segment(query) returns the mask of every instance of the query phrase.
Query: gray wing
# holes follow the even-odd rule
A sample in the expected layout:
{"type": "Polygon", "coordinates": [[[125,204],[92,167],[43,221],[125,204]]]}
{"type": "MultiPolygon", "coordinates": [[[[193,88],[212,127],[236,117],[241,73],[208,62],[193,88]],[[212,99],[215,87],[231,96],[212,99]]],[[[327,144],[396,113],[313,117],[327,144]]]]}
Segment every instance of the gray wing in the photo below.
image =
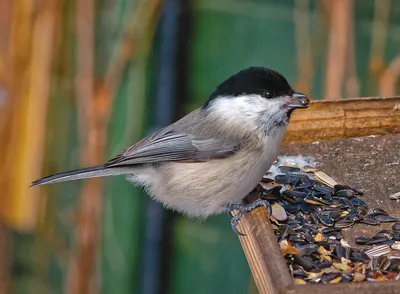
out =
{"type": "Polygon", "coordinates": [[[212,159],[229,157],[236,152],[239,146],[232,143],[228,143],[216,138],[196,138],[190,135],[168,129],[162,129],[143,139],[134,145],[125,150],[120,154],[108,161],[105,165],[107,167],[126,165],[132,165],[148,163],[153,163],[173,161],[190,162],[200,162],[212,159]]]}

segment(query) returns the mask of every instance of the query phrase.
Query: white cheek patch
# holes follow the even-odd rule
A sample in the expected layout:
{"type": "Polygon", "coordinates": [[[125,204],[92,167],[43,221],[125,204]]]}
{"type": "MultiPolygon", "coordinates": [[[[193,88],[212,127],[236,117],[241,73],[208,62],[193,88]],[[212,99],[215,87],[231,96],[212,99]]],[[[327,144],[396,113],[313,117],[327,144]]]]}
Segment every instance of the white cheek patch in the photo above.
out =
{"type": "Polygon", "coordinates": [[[210,115],[221,118],[230,125],[240,127],[244,125],[251,130],[260,130],[264,133],[267,133],[275,127],[283,124],[287,118],[284,97],[279,97],[272,99],[266,99],[258,95],[244,95],[236,97],[217,98],[210,106],[210,115]]]}

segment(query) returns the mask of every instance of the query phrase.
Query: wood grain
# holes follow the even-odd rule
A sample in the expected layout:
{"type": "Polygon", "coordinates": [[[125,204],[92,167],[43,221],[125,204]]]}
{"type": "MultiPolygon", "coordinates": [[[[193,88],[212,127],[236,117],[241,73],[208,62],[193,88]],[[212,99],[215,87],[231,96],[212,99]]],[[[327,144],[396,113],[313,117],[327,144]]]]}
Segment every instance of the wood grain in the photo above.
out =
{"type": "Polygon", "coordinates": [[[400,281],[374,282],[354,283],[332,284],[298,285],[294,284],[284,259],[280,252],[280,248],[264,207],[259,207],[241,217],[237,228],[240,232],[245,234],[245,236],[238,236],[248,262],[254,280],[259,293],[264,294],[276,294],[280,293],[289,294],[325,294],[323,293],[336,294],[350,293],[357,294],[394,294],[399,293],[400,285],[400,281]]]}
{"type": "Polygon", "coordinates": [[[388,281],[386,282],[370,282],[354,283],[332,284],[326,284],[304,285],[290,285],[284,293],[287,294],[307,294],[311,293],[316,294],[323,294],[327,293],[332,294],[343,294],[347,293],[358,294],[396,294],[400,293],[400,281],[388,281]]]}
{"type": "Polygon", "coordinates": [[[259,293],[264,294],[269,294],[282,293],[287,286],[293,283],[284,259],[280,252],[276,237],[269,221],[267,213],[264,207],[259,207],[244,215],[239,222],[237,229],[246,236],[238,236],[246,257],[259,293]]]}
{"type": "Polygon", "coordinates": [[[305,143],[333,139],[374,135],[380,135],[400,132],[400,96],[394,97],[381,97],[355,98],[338,101],[312,101],[308,110],[299,110],[294,112],[288,127],[284,140],[284,144],[295,143],[305,143]]]}

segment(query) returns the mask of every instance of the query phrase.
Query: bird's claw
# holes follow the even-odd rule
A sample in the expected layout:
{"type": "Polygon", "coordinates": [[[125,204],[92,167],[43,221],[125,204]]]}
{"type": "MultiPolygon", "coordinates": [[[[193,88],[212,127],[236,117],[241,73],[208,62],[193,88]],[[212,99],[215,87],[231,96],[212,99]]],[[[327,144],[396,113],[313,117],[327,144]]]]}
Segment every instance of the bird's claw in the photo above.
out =
{"type": "Polygon", "coordinates": [[[259,199],[247,205],[241,204],[237,204],[233,203],[227,205],[227,210],[228,214],[232,217],[231,220],[231,224],[232,230],[238,235],[243,236],[246,235],[242,233],[237,230],[237,225],[242,216],[246,213],[249,212],[258,207],[263,206],[266,208],[268,214],[270,215],[272,210],[271,207],[270,203],[266,200],[259,199]],[[239,212],[235,215],[233,217],[231,212],[235,210],[239,212]]]}

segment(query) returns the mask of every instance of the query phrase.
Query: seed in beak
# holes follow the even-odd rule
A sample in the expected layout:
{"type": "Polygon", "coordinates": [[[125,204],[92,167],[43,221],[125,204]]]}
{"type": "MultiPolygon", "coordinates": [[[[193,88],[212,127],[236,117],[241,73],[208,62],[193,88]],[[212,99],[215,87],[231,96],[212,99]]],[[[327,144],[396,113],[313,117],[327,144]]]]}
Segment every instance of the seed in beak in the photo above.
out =
{"type": "Polygon", "coordinates": [[[288,102],[288,107],[291,111],[292,110],[299,108],[307,108],[310,101],[306,95],[304,94],[295,92],[292,96],[292,97],[289,103],[288,102]]]}

